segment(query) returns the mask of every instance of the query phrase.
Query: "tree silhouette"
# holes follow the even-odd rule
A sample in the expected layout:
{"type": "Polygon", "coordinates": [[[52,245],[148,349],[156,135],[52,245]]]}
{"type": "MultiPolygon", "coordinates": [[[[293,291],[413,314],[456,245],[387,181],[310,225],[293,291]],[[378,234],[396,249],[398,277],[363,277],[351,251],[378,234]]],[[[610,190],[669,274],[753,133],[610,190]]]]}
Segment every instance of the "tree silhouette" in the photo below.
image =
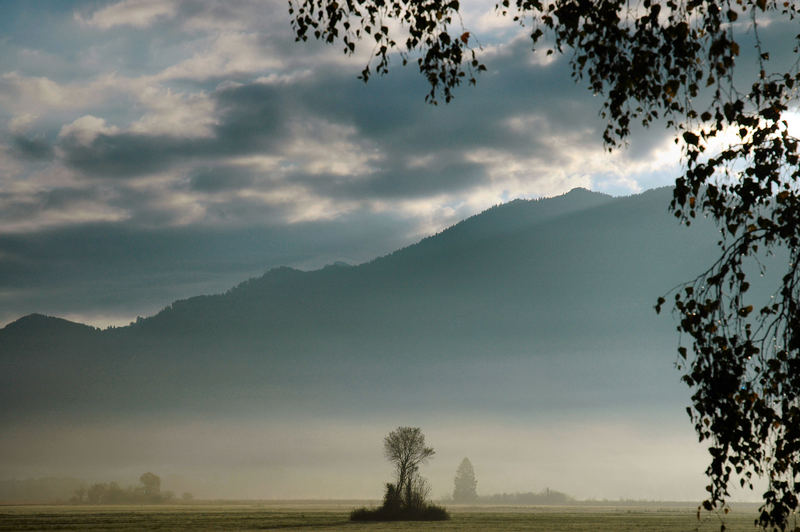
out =
{"type": "Polygon", "coordinates": [[[351,520],[449,520],[449,515],[445,509],[427,502],[430,490],[426,481],[419,473],[419,466],[436,453],[432,448],[426,446],[424,435],[419,427],[399,427],[387,435],[384,440],[385,457],[395,466],[396,479],[395,483],[387,483],[382,507],[372,510],[361,508],[351,512],[351,520]]]}
{"type": "Polygon", "coordinates": [[[387,435],[384,440],[384,452],[387,459],[394,464],[396,475],[396,481],[395,485],[396,491],[404,506],[412,506],[419,499],[414,489],[418,474],[419,466],[436,453],[434,449],[425,445],[425,438],[420,428],[416,427],[399,427],[387,435]]]}
{"type": "Polygon", "coordinates": [[[145,496],[153,498],[157,498],[160,494],[160,486],[161,482],[160,477],[150,472],[146,472],[140,476],[139,480],[143,486],[145,496]]]}
{"type": "MultiPolygon", "coordinates": [[[[724,0],[501,0],[496,7],[499,13],[527,26],[533,47],[545,46],[547,53],[568,52],[574,78],[601,97],[601,116],[608,122],[602,137],[609,150],[626,143],[633,125],[666,124],[681,146],[685,171],[676,181],[670,211],[687,226],[698,216],[710,216],[720,226],[720,258],[701,275],[670,293],[679,322],[678,330],[691,340],[690,345],[680,345],[678,366],[693,391],[690,414],[701,441],[708,441],[711,460],[707,470],[709,496],[703,504],[707,510],[723,507],[736,476],[742,486],[752,486],[753,476],[765,476],[769,484],[759,518],[760,525],[784,528],[790,513],[797,510],[800,487],[800,162],[797,139],[790,132],[786,113],[798,105],[800,35],[791,34],[780,41],[787,49],[768,50],[759,33],[766,25],[796,21],[800,6],[796,0],[724,0]],[[763,268],[759,258],[780,249],[787,256],[771,299],[754,302],[748,292],[752,272],[763,268]],[[772,62],[783,53],[791,59],[786,63],[772,62]],[[746,58],[745,69],[735,69],[746,58]]],[[[475,54],[476,40],[461,21],[459,0],[435,2],[408,0],[289,0],[289,10],[297,40],[313,37],[331,43],[342,42],[344,54],[353,54],[359,41],[366,39],[373,48],[373,58],[359,76],[366,82],[373,71],[386,74],[393,53],[405,64],[412,58],[431,87],[425,99],[433,103],[452,100],[453,90],[465,80],[474,85],[484,66],[475,54]]],[[[660,311],[667,298],[659,298],[655,310],[660,311]]]]}
{"type": "Polygon", "coordinates": [[[475,502],[478,497],[476,490],[477,482],[472,464],[469,459],[465,457],[460,464],[456,472],[454,483],[454,487],[453,498],[455,502],[466,503],[475,502]]]}

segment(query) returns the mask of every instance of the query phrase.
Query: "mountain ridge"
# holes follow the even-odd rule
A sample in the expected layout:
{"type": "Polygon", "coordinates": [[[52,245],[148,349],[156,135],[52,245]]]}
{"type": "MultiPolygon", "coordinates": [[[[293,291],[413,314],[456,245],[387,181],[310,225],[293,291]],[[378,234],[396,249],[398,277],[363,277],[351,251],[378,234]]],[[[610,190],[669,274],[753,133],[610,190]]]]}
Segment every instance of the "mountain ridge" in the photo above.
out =
{"type": "Polygon", "coordinates": [[[715,253],[716,228],[704,221],[685,229],[667,211],[671,189],[659,189],[620,199],[580,190],[555,198],[513,202],[490,209],[412,245],[359,265],[303,271],[287,267],[275,268],[219,294],[176,300],[157,313],[126,326],[99,330],[63,321],[30,318],[0,330],[0,400],[10,406],[1,416],[71,415],[108,415],[110,409],[123,415],[141,415],[153,408],[181,411],[217,410],[235,412],[268,403],[283,412],[308,409],[347,409],[367,401],[371,409],[393,409],[400,405],[432,403],[453,411],[468,407],[525,409],[524,404],[588,403],[598,407],[632,399],[641,405],[676,397],[677,376],[670,370],[677,338],[670,317],[654,315],[654,299],[679,282],[692,278],[715,253]],[[464,388],[464,378],[485,383],[479,391],[464,388]],[[581,382],[571,390],[557,388],[555,382],[581,382]],[[414,382],[414,397],[407,397],[406,382],[414,382]],[[36,323],[52,333],[32,332],[36,323]],[[64,326],[75,334],[59,334],[64,326]]]}
{"type": "MultiPolygon", "coordinates": [[[[540,223],[549,219],[567,215],[583,209],[595,207],[614,200],[613,196],[591,191],[582,187],[576,187],[561,195],[550,198],[524,199],[516,199],[492,207],[458,222],[432,235],[423,238],[415,243],[357,265],[342,264],[331,264],[315,270],[301,270],[287,266],[279,266],[272,268],[259,277],[254,277],[241,282],[222,293],[197,295],[173,301],[151,316],[132,322],[126,326],[114,326],[106,329],[119,329],[137,325],[141,321],[149,319],[169,310],[175,305],[181,306],[185,302],[198,299],[223,296],[269,277],[280,282],[295,274],[314,273],[341,267],[357,268],[400,254],[409,249],[424,245],[431,241],[435,242],[437,237],[465,231],[469,239],[497,237],[497,232],[486,231],[485,224],[477,230],[477,234],[469,231],[476,222],[484,222],[498,214],[504,223],[503,230],[507,232],[515,228],[522,228],[535,222],[540,223]],[[521,211],[520,207],[531,212],[530,207],[550,207],[567,200],[575,202],[565,209],[561,206],[561,210],[549,209],[544,213],[537,211],[533,217],[521,211]]],[[[57,316],[48,316],[35,312],[16,319],[0,329],[0,333],[5,330],[17,330],[23,324],[41,327],[46,324],[52,324],[59,322],[81,325],[96,330],[93,326],[64,319],[57,316]]]]}

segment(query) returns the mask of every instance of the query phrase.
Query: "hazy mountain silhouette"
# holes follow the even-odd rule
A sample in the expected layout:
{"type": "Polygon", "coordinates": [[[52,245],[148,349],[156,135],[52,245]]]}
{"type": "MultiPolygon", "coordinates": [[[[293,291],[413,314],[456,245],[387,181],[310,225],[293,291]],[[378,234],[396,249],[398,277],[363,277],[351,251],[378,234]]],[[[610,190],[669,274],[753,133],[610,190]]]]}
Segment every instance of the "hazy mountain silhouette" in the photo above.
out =
{"type": "Polygon", "coordinates": [[[559,197],[532,201],[517,200],[488,210],[416,244],[359,266],[335,265],[308,272],[279,267],[221,294],[176,301],[157,314],[122,328],[99,330],[55,318],[29,315],[0,330],[0,397],[6,418],[37,416],[98,416],[159,410],[236,412],[266,409],[290,413],[333,410],[437,408],[443,410],[525,411],[565,404],[598,408],[622,404],[638,407],[687,400],[672,366],[677,338],[671,317],[653,313],[655,299],[680,282],[693,278],[714,256],[717,231],[711,224],[699,222],[687,230],[666,211],[672,189],[664,188],[621,199],[577,189],[559,197]]]}

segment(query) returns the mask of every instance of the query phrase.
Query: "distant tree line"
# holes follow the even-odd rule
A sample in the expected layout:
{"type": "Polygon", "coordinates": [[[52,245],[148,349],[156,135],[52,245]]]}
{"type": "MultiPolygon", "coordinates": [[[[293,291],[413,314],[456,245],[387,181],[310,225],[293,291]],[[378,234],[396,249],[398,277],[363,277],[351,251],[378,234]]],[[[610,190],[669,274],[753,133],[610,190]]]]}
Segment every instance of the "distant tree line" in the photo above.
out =
{"type": "Polygon", "coordinates": [[[530,492],[518,493],[506,493],[482,496],[478,497],[477,502],[484,504],[501,504],[522,505],[545,504],[549,505],[572,504],[576,502],[574,498],[564,493],[548,488],[538,493],[530,492]]]}
{"type": "Polygon", "coordinates": [[[458,467],[454,480],[454,489],[452,497],[452,502],[463,504],[496,504],[525,505],[546,504],[551,505],[572,504],[576,502],[572,497],[564,493],[547,488],[539,493],[530,492],[520,493],[506,493],[481,496],[477,495],[477,481],[472,463],[466,456],[458,467]]]}
{"type": "MultiPolygon", "coordinates": [[[[123,488],[115,482],[91,484],[88,488],[82,486],[76,489],[70,502],[74,504],[156,504],[170,502],[175,500],[174,494],[170,491],[161,491],[161,478],[150,471],[139,476],[140,485],[123,488]]],[[[192,498],[191,494],[185,493],[182,498],[187,501],[192,498]]]]}

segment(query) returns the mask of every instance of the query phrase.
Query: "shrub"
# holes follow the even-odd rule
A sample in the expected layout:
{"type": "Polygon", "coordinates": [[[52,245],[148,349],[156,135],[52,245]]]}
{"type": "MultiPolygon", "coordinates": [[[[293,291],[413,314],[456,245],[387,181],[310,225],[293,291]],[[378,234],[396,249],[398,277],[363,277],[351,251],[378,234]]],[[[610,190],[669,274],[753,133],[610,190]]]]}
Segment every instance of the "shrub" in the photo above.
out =
{"type": "Polygon", "coordinates": [[[350,521],[397,521],[401,520],[416,521],[425,521],[446,520],[450,517],[445,508],[432,504],[424,502],[424,498],[415,492],[416,497],[412,497],[413,505],[404,502],[394,484],[388,483],[382,506],[373,509],[361,508],[353,510],[350,515],[350,521]]]}
{"type": "Polygon", "coordinates": [[[415,508],[400,508],[392,510],[382,506],[374,509],[362,508],[356,509],[351,512],[350,517],[350,521],[427,521],[448,520],[450,516],[446,509],[440,506],[433,504],[427,504],[423,506],[415,508]]]}

